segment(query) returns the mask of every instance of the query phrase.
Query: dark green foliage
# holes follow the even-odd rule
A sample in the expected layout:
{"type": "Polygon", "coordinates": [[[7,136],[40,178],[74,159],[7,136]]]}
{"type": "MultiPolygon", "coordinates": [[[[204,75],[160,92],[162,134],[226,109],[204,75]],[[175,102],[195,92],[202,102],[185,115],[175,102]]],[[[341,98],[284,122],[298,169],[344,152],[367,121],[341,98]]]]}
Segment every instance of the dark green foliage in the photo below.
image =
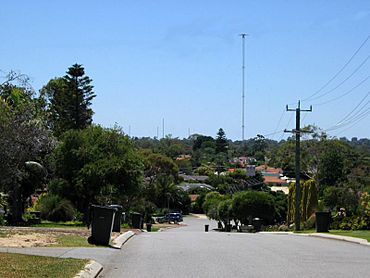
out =
{"type": "Polygon", "coordinates": [[[212,219],[219,220],[218,211],[218,207],[220,202],[227,199],[227,197],[217,192],[211,192],[206,195],[205,200],[203,204],[203,209],[207,216],[212,219]]]}
{"type": "Polygon", "coordinates": [[[332,210],[336,211],[340,209],[341,208],[345,208],[347,212],[351,214],[355,213],[358,206],[359,199],[358,196],[355,191],[350,188],[344,187],[332,187],[334,186],[325,188],[323,195],[323,201],[326,207],[330,208],[332,210]]]}
{"type": "Polygon", "coordinates": [[[191,205],[191,212],[196,213],[204,213],[203,206],[207,192],[201,192],[197,198],[191,205]]]}
{"type": "Polygon", "coordinates": [[[353,230],[370,230],[370,216],[356,216],[358,215],[354,216],[346,217],[341,220],[336,220],[330,225],[331,229],[353,230]]]}
{"type": "Polygon", "coordinates": [[[23,75],[12,72],[7,75],[4,83],[0,84],[0,171],[1,175],[0,182],[0,191],[5,192],[9,194],[9,207],[10,211],[9,218],[13,225],[22,222],[22,217],[27,199],[30,195],[42,181],[42,177],[39,178],[30,171],[27,170],[26,161],[36,161],[41,162],[43,158],[53,147],[53,141],[45,127],[43,113],[37,100],[33,97],[34,93],[31,87],[28,83],[28,78],[23,75]]]}
{"type": "Polygon", "coordinates": [[[41,218],[47,220],[56,222],[63,221],[70,221],[74,219],[76,212],[71,202],[65,199],[62,199],[60,196],[49,194],[41,196],[36,207],[41,213],[41,218]]]}
{"type": "Polygon", "coordinates": [[[215,142],[215,147],[216,153],[227,153],[228,148],[228,144],[226,136],[224,130],[221,128],[220,128],[217,134],[217,136],[215,142]]]}
{"type": "Polygon", "coordinates": [[[286,221],[288,202],[288,198],[286,194],[284,192],[280,191],[275,192],[271,191],[272,192],[268,192],[274,197],[275,201],[275,219],[277,223],[285,222],[286,221]]]}
{"type": "Polygon", "coordinates": [[[271,223],[274,218],[275,214],[275,204],[273,196],[266,192],[250,191],[246,191],[235,194],[232,201],[232,208],[235,218],[239,220],[242,224],[249,224],[252,219],[257,217],[263,219],[267,223],[271,223]]]}
{"type": "Polygon", "coordinates": [[[114,129],[105,129],[99,126],[91,126],[83,130],[71,130],[65,133],[62,137],[62,142],[58,145],[53,154],[55,177],[49,185],[51,192],[69,200],[73,203],[80,212],[86,212],[90,203],[100,203],[104,204],[112,202],[121,204],[127,206],[131,196],[140,192],[140,187],[142,180],[142,172],[143,166],[140,160],[128,138],[122,134],[120,130],[114,129]]]}
{"type": "Polygon", "coordinates": [[[54,132],[58,136],[70,129],[81,129],[85,128],[91,124],[93,112],[91,108],[91,102],[95,95],[91,84],[92,80],[86,75],[83,66],[75,63],[73,66],[68,69],[67,74],[63,77],[50,80],[48,84],[41,89],[41,98],[43,98],[48,110],[50,125],[54,132]]]}
{"type": "Polygon", "coordinates": [[[218,215],[218,219],[224,223],[225,225],[230,223],[230,222],[234,217],[234,215],[232,207],[232,199],[225,199],[227,200],[220,201],[218,207],[217,206],[218,215]]]}

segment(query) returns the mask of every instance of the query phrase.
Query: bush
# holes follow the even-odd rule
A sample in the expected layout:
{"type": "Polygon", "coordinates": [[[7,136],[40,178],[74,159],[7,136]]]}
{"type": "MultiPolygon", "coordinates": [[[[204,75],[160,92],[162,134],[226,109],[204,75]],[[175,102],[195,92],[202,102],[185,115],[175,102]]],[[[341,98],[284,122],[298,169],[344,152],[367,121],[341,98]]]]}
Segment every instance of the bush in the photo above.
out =
{"type": "Polygon", "coordinates": [[[219,218],[225,225],[229,223],[233,217],[232,204],[232,199],[226,199],[228,200],[221,201],[218,206],[217,208],[218,212],[218,216],[219,218]]]}
{"type": "Polygon", "coordinates": [[[364,216],[353,216],[349,217],[344,217],[341,221],[337,220],[331,224],[331,229],[353,230],[370,230],[370,217],[364,216]]]}
{"type": "Polygon", "coordinates": [[[63,221],[70,221],[74,219],[76,215],[76,211],[71,202],[56,195],[47,194],[42,196],[41,196],[38,202],[37,208],[41,213],[41,218],[47,220],[56,222],[63,221]]]}
{"type": "Polygon", "coordinates": [[[232,207],[233,213],[236,219],[240,220],[241,223],[245,224],[249,224],[250,220],[256,217],[261,218],[267,223],[271,223],[274,218],[275,214],[275,206],[274,197],[268,193],[264,192],[252,191],[246,191],[235,194],[232,203],[232,207]]]}

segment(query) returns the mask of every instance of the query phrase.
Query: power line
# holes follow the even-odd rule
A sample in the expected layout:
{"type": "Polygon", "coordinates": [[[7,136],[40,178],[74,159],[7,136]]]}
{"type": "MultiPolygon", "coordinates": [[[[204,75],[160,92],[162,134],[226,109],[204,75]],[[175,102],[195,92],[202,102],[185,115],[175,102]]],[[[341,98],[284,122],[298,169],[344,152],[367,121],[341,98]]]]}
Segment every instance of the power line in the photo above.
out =
{"type": "Polygon", "coordinates": [[[361,100],[355,107],[355,108],[350,111],[345,117],[336,124],[336,126],[339,125],[347,119],[365,100],[369,95],[370,94],[370,90],[361,100]]]}
{"type": "Polygon", "coordinates": [[[370,56],[369,54],[366,59],[348,76],[341,82],[336,86],[330,90],[316,97],[311,98],[308,100],[314,100],[319,99],[330,93],[334,91],[344,84],[347,81],[356,73],[360,70],[365,63],[369,60],[370,56]]]}
{"type": "Polygon", "coordinates": [[[324,89],[334,80],[338,77],[340,73],[342,73],[345,68],[349,65],[359,52],[368,41],[370,38],[370,34],[362,43],[359,47],[352,55],[350,58],[334,76],[327,81],[323,86],[314,93],[301,101],[305,101],[310,100],[310,99],[318,94],[324,89]]]}
{"type": "MultiPolygon", "coordinates": [[[[293,118],[293,114],[291,114],[291,115],[286,126],[284,130],[287,129],[291,122],[293,118]]],[[[284,136],[284,131],[279,139],[280,142],[284,136]]]]}
{"type": "Polygon", "coordinates": [[[370,78],[370,76],[368,76],[359,83],[341,95],[337,97],[333,98],[321,103],[314,104],[315,106],[319,106],[327,104],[337,100],[349,94],[359,87],[364,83],[370,78]]]}

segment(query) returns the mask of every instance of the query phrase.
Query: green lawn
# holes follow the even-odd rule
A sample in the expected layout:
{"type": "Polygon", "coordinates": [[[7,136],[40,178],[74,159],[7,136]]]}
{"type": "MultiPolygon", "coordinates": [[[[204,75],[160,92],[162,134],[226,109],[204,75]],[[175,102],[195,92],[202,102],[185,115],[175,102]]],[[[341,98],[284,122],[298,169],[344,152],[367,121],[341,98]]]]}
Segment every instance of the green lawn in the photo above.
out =
{"type": "Polygon", "coordinates": [[[51,247],[95,247],[95,245],[92,245],[87,242],[87,238],[83,237],[84,236],[72,235],[61,235],[57,236],[57,244],[52,244],[48,246],[51,247]]]}
{"type": "Polygon", "coordinates": [[[340,235],[343,236],[347,236],[359,238],[366,239],[369,243],[370,241],[370,230],[360,230],[356,231],[338,230],[330,230],[330,234],[340,235]]]}
{"type": "MultiPolygon", "coordinates": [[[[329,230],[329,232],[328,234],[353,237],[365,239],[369,242],[370,242],[370,230],[360,230],[356,231],[346,230],[329,230]]],[[[317,231],[313,229],[309,229],[311,230],[304,230],[296,232],[297,233],[314,233],[317,231]]]]}
{"type": "Polygon", "coordinates": [[[19,278],[40,277],[60,278],[69,277],[74,277],[86,264],[88,260],[53,258],[51,257],[35,256],[18,254],[4,253],[0,253],[0,277],[5,278],[11,278],[15,277],[19,278]]]}
{"type": "Polygon", "coordinates": [[[46,221],[41,221],[43,222],[41,224],[37,224],[31,225],[31,227],[35,227],[52,228],[84,228],[87,226],[80,221],[56,222],[46,221]]]}

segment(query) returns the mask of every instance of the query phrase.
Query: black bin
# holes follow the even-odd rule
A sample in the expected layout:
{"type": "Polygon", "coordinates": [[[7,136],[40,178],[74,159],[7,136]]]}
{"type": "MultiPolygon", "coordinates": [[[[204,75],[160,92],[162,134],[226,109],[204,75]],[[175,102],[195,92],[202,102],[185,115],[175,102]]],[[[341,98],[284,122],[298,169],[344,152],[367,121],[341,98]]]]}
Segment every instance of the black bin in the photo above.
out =
{"type": "Polygon", "coordinates": [[[205,224],[205,232],[208,232],[209,230],[209,225],[207,224],[205,224]]]}
{"type": "Polygon", "coordinates": [[[256,232],[260,232],[262,227],[263,221],[262,219],[258,218],[254,218],[252,221],[252,226],[253,224],[254,229],[256,232]]]}
{"type": "Polygon", "coordinates": [[[88,242],[92,244],[103,245],[109,245],[109,243],[113,226],[115,214],[117,210],[116,208],[112,208],[104,206],[92,205],[90,207],[91,235],[88,239],[88,242]]]}
{"type": "Polygon", "coordinates": [[[139,213],[135,212],[131,212],[131,217],[132,227],[138,229],[142,229],[143,227],[143,216],[139,213]]]}
{"type": "Polygon", "coordinates": [[[319,232],[329,232],[330,216],[330,212],[317,212],[315,213],[316,217],[316,231],[319,232]]]}
{"type": "Polygon", "coordinates": [[[112,231],[115,232],[120,232],[121,230],[121,218],[123,211],[123,207],[120,205],[111,205],[108,207],[113,208],[115,208],[117,210],[115,214],[114,220],[113,227],[112,231]]]}

